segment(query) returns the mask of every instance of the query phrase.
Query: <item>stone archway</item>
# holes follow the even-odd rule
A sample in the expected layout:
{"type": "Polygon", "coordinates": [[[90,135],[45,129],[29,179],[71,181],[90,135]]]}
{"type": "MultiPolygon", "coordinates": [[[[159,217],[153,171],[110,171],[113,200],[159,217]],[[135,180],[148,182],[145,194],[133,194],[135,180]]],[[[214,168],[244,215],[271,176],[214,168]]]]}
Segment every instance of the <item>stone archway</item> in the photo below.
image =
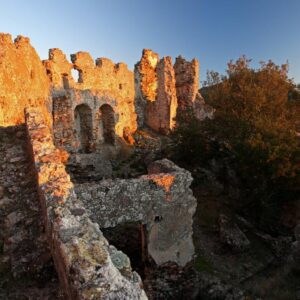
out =
{"type": "Polygon", "coordinates": [[[107,104],[103,104],[100,108],[100,113],[101,115],[100,120],[102,127],[102,131],[104,142],[108,144],[114,145],[115,141],[115,126],[114,113],[113,108],[109,105],[107,104]]]}
{"type": "Polygon", "coordinates": [[[79,143],[79,150],[85,153],[86,153],[90,152],[93,135],[92,116],[92,112],[91,108],[87,105],[86,104],[82,104],[77,106],[76,106],[74,114],[75,124],[75,131],[76,139],[79,143]]]}

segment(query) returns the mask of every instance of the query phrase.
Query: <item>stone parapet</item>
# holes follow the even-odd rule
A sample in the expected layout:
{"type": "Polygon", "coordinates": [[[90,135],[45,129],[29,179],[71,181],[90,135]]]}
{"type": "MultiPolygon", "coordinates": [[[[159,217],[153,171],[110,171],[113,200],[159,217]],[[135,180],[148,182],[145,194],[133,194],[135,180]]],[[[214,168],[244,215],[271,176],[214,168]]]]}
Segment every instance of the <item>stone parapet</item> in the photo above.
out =
{"type": "Polygon", "coordinates": [[[62,161],[66,156],[55,148],[50,130],[46,125],[44,118],[38,110],[33,108],[25,110],[26,124],[30,148],[35,169],[39,194],[48,240],[55,265],[65,297],[65,299],[140,299],[147,299],[139,275],[131,270],[130,262],[127,256],[108,243],[97,225],[91,221],[83,204],[76,196],[73,185],[62,161]]]}

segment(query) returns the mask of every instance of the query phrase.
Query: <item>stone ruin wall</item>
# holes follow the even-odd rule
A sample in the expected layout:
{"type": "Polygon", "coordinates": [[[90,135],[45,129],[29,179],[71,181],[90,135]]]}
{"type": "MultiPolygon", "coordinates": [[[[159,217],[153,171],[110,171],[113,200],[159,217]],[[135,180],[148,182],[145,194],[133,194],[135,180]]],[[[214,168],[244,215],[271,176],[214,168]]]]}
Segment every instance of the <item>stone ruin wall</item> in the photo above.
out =
{"type": "Polygon", "coordinates": [[[193,215],[196,209],[196,201],[189,186],[193,180],[190,173],[166,159],[155,162],[148,167],[148,174],[135,179],[125,180],[105,180],[95,183],[78,184],[74,186],[65,170],[66,153],[62,150],[58,150],[54,145],[51,131],[46,124],[44,117],[38,109],[31,108],[26,110],[26,126],[29,146],[35,171],[40,203],[42,209],[45,228],[51,252],[65,299],[147,299],[139,275],[132,271],[129,258],[123,253],[108,243],[99,228],[113,227],[126,221],[140,222],[147,225],[147,245],[148,253],[158,265],[172,260],[183,267],[193,258],[194,250],[192,238],[192,229],[193,215]]]}
{"type": "Polygon", "coordinates": [[[138,122],[139,126],[145,125],[158,132],[166,133],[175,126],[173,120],[176,115],[177,106],[177,102],[175,84],[175,73],[172,65],[172,61],[170,57],[159,58],[158,54],[148,49],[144,49],[143,51],[141,60],[135,65],[135,69],[136,109],[139,112],[138,117],[138,122]]]}
{"type": "Polygon", "coordinates": [[[190,108],[194,109],[197,118],[201,120],[207,117],[212,118],[213,114],[212,108],[205,104],[205,102],[199,91],[199,63],[197,59],[193,59],[190,63],[180,56],[176,58],[174,67],[170,57],[165,57],[160,60],[158,54],[146,48],[143,52],[141,60],[135,66],[136,111],[138,111],[138,122],[139,126],[146,125],[157,132],[166,133],[174,128],[176,115],[190,108]]]}
{"type": "Polygon", "coordinates": [[[192,181],[191,174],[187,171],[180,168],[170,161],[166,159],[163,160],[154,162],[148,169],[148,175],[144,175],[134,179],[127,179],[103,180],[97,183],[89,182],[81,184],[75,184],[75,190],[78,197],[83,201],[84,205],[88,210],[90,216],[93,221],[99,224],[100,228],[114,227],[119,224],[127,222],[139,222],[146,225],[146,232],[148,253],[158,266],[169,261],[175,262],[179,265],[184,266],[193,258],[194,250],[192,235],[193,231],[192,227],[193,219],[197,203],[189,187],[192,181]]]}
{"type": "Polygon", "coordinates": [[[178,105],[180,110],[184,110],[188,107],[192,107],[194,103],[199,92],[199,63],[197,59],[193,59],[190,63],[180,56],[176,58],[174,66],[176,81],[176,89],[178,101],[178,105]]]}
{"type": "Polygon", "coordinates": [[[43,115],[36,109],[26,109],[26,127],[34,165],[36,172],[37,183],[47,236],[55,266],[64,292],[65,299],[137,299],[142,300],[147,299],[139,276],[136,272],[132,272],[129,259],[126,255],[108,243],[97,225],[91,221],[83,204],[76,196],[73,185],[68,174],[66,173],[61,153],[54,145],[51,133],[45,122],[43,115]]]}
{"type": "Polygon", "coordinates": [[[199,119],[212,116],[212,111],[205,103],[199,92],[199,62],[195,59],[189,62],[181,57],[177,57],[174,67],[170,56],[159,59],[159,55],[148,49],[144,49],[141,60],[136,64],[134,73],[128,70],[127,66],[123,63],[115,64],[107,58],[97,58],[95,64],[88,52],[81,52],[71,55],[71,64],[67,59],[64,53],[58,49],[49,49],[49,59],[43,62],[51,82],[53,101],[54,136],[56,145],[64,148],[70,152],[77,152],[86,148],[84,152],[94,152],[100,149],[107,140],[103,122],[107,118],[112,125],[111,144],[115,143],[115,137],[123,138],[128,142],[128,136],[139,127],[146,125],[155,131],[165,134],[175,127],[175,120],[177,113],[191,107],[195,109],[196,114],[199,119]],[[76,109],[80,106],[85,106],[90,112],[90,129],[87,139],[91,142],[86,146],[82,146],[81,138],[77,133],[81,130],[76,119],[76,109]],[[101,108],[105,105],[111,109],[113,115],[108,118],[101,108]],[[78,82],[75,82],[72,76],[72,69],[76,69],[79,73],[78,82]]]}
{"type": "Polygon", "coordinates": [[[134,142],[130,136],[138,127],[145,125],[158,132],[167,133],[174,127],[176,114],[186,107],[193,107],[200,119],[212,116],[212,112],[205,103],[198,91],[199,87],[199,63],[195,59],[189,62],[178,56],[173,67],[171,57],[160,58],[157,54],[150,50],[144,50],[140,62],[136,64],[134,72],[130,71],[124,63],[115,64],[107,58],[99,58],[94,61],[88,52],[81,52],[71,55],[71,63],[67,60],[66,55],[60,50],[56,48],[49,50],[49,58],[42,62],[27,38],[18,36],[13,43],[10,34],[0,34],[0,125],[5,126],[24,123],[24,107],[39,107],[50,126],[53,119],[53,127],[56,146],[64,148],[70,152],[77,152],[83,148],[88,152],[94,152],[100,149],[106,141],[107,131],[110,131],[109,143],[114,144],[116,139],[134,142]],[[75,109],[79,106],[89,111],[90,125],[91,129],[88,135],[89,144],[81,146],[81,133],[79,133],[75,109]],[[72,76],[72,71],[77,70],[79,75],[77,83],[72,76]],[[112,111],[108,117],[103,109],[103,104],[112,111]],[[104,128],[103,121],[110,124],[110,129],[104,128]]]}
{"type": "Polygon", "coordinates": [[[43,113],[49,126],[51,123],[51,114],[52,106],[49,85],[49,81],[46,75],[44,67],[35,50],[30,44],[30,39],[19,35],[13,42],[10,34],[0,33],[0,126],[10,126],[24,123],[24,109],[27,107],[39,107],[43,113]]]}
{"type": "Polygon", "coordinates": [[[180,56],[176,58],[174,66],[176,82],[176,89],[178,101],[178,113],[184,112],[186,109],[192,108],[194,112],[196,117],[200,120],[207,118],[212,118],[214,113],[214,109],[205,103],[205,101],[199,91],[199,61],[196,59],[194,59],[190,62],[180,56]]]}
{"type": "Polygon", "coordinates": [[[56,144],[64,147],[69,150],[78,150],[78,142],[74,133],[75,123],[75,110],[78,105],[86,105],[91,113],[92,131],[90,140],[92,140],[90,152],[96,150],[104,141],[105,132],[101,126],[101,122],[106,116],[101,108],[105,105],[111,107],[113,120],[109,121],[113,124],[114,134],[122,139],[124,131],[132,133],[137,129],[136,116],[134,104],[134,76],[125,63],[114,64],[111,60],[104,58],[98,58],[95,64],[88,52],[81,52],[71,55],[72,63],[68,62],[64,53],[58,49],[50,49],[49,54],[49,59],[43,62],[51,82],[52,91],[54,106],[53,104],[54,127],[56,144]],[[75,82],[71,74],[72,69],[78,70],[79,74],[78,82],[75,82]]]}
{"type": "Polygon", "coordinates": [[[127,181],[118,180],[109,183],[112,190],[125,189],[132,204],[116,209],[114,201],[120,197],[120,192],[103,194],[90,203],[84,202],[90,210],[86,210],[80,198],[86,199],[80,187],[86,187],[85,196],[108,184],[106,180],[96,186],[76,186],[79,198],[75,193],[73,184],[65,170],[64,164],[68,155],[62,150],[57,150],[56,145],[70,152],[79,150],[76,132],[80,119],[75,119],[80,107],[82,115],[86,117],[80,126],[90,132],[88,150],[92,152],[101,146],[106,134],[98,123],[114,124],[114,135],[120,138],[137,130],[136,111],[139,116],[141,126],[145,124],[156,130],[165,133],[175,125],[172,118],[176,116],[178,101],[176,87],[176,72],[169,57],[159,60],[157,55],[148,49],[144,51],[141,63],[136,67],[135,74],[129,70],[125,64],[115,64],[104,58],[97,59],[95,64],[87,52],[79,52],[71,57],[72,63],[68,62],[63,52],[58,49],[49,50],[49,59],[42,63],[28,39],[20,36],[13,43],[10,35],[0,34],[0,126],[14,125],[26,122],[29,143],[36,174],[37,183],[44,221],[53,258],[65,295],[66,299],[127,299],[147,299],[142,287],[139,275],[131,271],[129,258],[107,242],[97,224],[93,223],[90,218],[97,221],[102,226],[106,227],[96,214],[91,212],[92,205],[106,205],[106,210],[99,213],[103,219],[108,220],[107,215],[113,212],[116,217],[113,222],[121,223],[123,218],[132,219],[146,224],[148,233],[148,252],[158,264],[171,259],[182,266],[191,259],[193,254],[192,231],[192,218],[196,203],[189,187],[192,179],[189,173],[167,162],[154,164],[148,175],[127,181]],[[187,222],[178,224],[171,221],[174,214],[180,215],[187,222]],[[143,202],[139,195],[141,187],[151,201],[143,202]],[[74,68],[79,71],[79,81],[75,82],[70,71],[74,68]],[[112,117],[102,117],[109,108],[112,110],[112,117]],[[144,110],[139,111],[139,103],[144,104],[144,110]],[[176,238],[170,239],[171,232],[176,233],[176,238]]]}
{"type": "Polygon", "coordinates": [[[144,49],[141,60],[135,65],[135,70],[136,105],[138,113],[138,124],[141,126],[146,125],[158,132],[167,132],[175,126],[174,118],[176,117],[177,105],[177,101],[175,83],[175,75],[171,57],[165,57],[160,60],[158,54],[157,54],[150,50],[144,49]]]}

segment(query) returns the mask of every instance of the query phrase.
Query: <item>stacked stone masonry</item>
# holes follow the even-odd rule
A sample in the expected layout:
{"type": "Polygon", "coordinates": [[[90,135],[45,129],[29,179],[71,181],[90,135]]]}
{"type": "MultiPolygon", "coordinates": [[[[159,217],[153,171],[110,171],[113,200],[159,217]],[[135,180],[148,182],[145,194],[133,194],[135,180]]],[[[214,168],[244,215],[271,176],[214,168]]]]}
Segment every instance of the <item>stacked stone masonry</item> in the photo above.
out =
{"type": "Polygon", "coordinates": [[[191,108],[193,109],[195,114],[198,119],[202,120],[206,118],[212,118],[214,111],[210,106],[206,104],[202,96],[199,91],[199,63],[197,59],[194,59],[190,62],[186,61],[183,57],[179,56],[176,59],[174,66],[176,82],[176,89],[178,101],[178,111],[179,113],[191,108]]]}
{"type": "Polygon", "coordinates": [[[73,185],[68,174],[66,173],[64,165],[61,161],[61,153],[54,146],[51,133],[42,115],[36,109],[27,109],[26,114],[26,123],[29,141],[31,147],[36,174],[39,194],[47,235],[55,265],[66,299],[147,299],[146,295],[143,289],[139,275],[131,270],[130,262],[127,256],[108,243],[97,225],[90,220],[82,203],[76,196],[73,185]]]}
{"type": "Polygon", "coordinates": [[[191,174],[187,171],[180,168],[170,161],[166,159],[155,162],[149,166],[148,174],[134,179],[128,179],[104,180],[94,183],[89,182],[75,185],[75,190],[77,194],[78,198],[82,199],[84,206],[88,209],[91,219],[99,224],[100,228],[114,227],[125,222],[139,222],[146,224],[148,253],[158,265],[171,261],[175,262],[179,265],[183,266],[193,258],[194,250],[192,235],[193,231],[192,227],[193,219],[197,203],[189,187],[192,181],[191,174]]]}
{"type": "Polygon", "coordinates": [[[57,146],[63,147],[69,151],[95,152],[103,143],[114,144],[116,137],[123,138],[124,131],[128,131],[132,133],[137,129],[136,116],[134,104],[134,78],[133,74],[124,63],[114,64],[111,60],[104,58],[97,58],[96,65],[90,55],[86,52],[79,52],[71,56],[72,63],[68,62],[64,53],[58,49],[49,49],[49,59],[43,62],[50,80],[53,100],[53,110],[55,141],[57,146]],[[84,143],[85,138],[79,125],[80,111],[86,111],[85,115],[90,114],[90,129],[88,133],[88,144],[84,143]],[[78,83],[72,77],[72,69],[78,70],[79,74],[78,83]]]}
{"type": "Polygon", "coordinates": [[[29,107],[39,107],[50,125],[51,121],[51,116],[49,113],[51,109],[50,83],[48,79],[42,63],[34,48],[30,44],[29,39],[19,35],[13,42],[10,34],[0,34],[0,126],[7,126],[16,125],[24,123],[24,108],[29,107]]]}
{"type": "Polygon", "coordinates": [[[136,111],[138,111],[138,126],[147,125],[152,129],[163,133],[167,133],[174,128],[176,120],[176,115],[188,109],[193,109],[197,117],[201,120],[207,117],[212,119],[213,113],[213,109],[206,104],[199,91],[199,63],[197,59],[193,59],[190,63],[179,55],[173,67],[171,57],[165,57],[160,60],[158,54],[146,48],[143,52],[141,60],[135,66],[136,111]]]}
{"type": "Polygon", "coordinates": [[[105,144],[117,145],[118,141],[134,142],[130,136],[137,128],[145,125],[158,132],[167,133],[175,126],[176,114],[186,107],[193,107],[200,119],[212,116],[212,111],[205,103],[199,92],[199,62],[195,59],[189,62],[180,57],[176,59],[174,67],[170,56],[159,59],[159,55],[150,50],[144,50],[140,61],[136,64],[134,72],[130,71],[125,63],[114,63],[106,58],[97,58],[95,62],[88,52],[81,52],[71,55],[71,63],[60,49],[49,49],[49,58],[42,62],[26,37],[18,36],[13,43],[10,34],[0,34],[0,126],[16,125],[24,122],[24,107],[39,107],[50,126],[53,120],[55,144],[71,152],[93,152],[98,150],[105,144]],[[81,105],[81,109],[90,113],[91,123],[88,135],[88,143],[84,143],[86,136],[82,134],[78,119],[77,107],[81,105]],[[78,79],[74,79],[72,75],[76,69],[78,73],[78,79]]]}

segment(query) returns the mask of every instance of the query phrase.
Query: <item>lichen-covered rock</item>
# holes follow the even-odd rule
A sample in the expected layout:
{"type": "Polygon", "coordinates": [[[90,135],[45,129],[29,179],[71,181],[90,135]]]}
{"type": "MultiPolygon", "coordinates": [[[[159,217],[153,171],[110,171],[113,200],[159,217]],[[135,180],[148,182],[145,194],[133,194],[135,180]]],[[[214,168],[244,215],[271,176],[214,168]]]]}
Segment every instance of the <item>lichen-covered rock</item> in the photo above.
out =
{"type": "MultiPolygon", "coordinates": [[[[147,298],[142,286],[141,280],[137,273],[131,271],[129,259],[110,246],[100,230],[98,225],[91,222],[82,203],[76,196],[73,185],[69,177],[54,145],[51,133],[42,116],[36,109],[26,109],[26,123],[29,141],[32,151],[41,205],[43,212],[44,222],[52,255],[65,298],[70,300],[77,299],[87,300],[96,299],[122,299],[143,300],[147,298]]],[[[11,219],[15,220],[17,216],[11,219]]]]}
{"type": "Polygon", "coordinates": [[[0,126],[6,126],[24,123],[24,109],[27,107],[33,107],[40,108],[49,126],[51,122],[51,102],[49,81],[45,70],[39,57],[35,50],[30,44],[29,39],[22,36],[18,36],[13,43],[11,34],[0,33],[0,126]]]}
{"type": "Polygon", "coordinates": [[[101,228],[113,227],[124,222],[131,221],[135,222],[139,221],[147,225],[148,237],[147,245],[149,254],[158,265],[171,261],[183,266],[193,258],[194,248],[192,237],[193,231],[192,227],[193,221],[193,217],[197,203],[189,187],[192,181],[191,173],[177,166],[166,158],[155,162],[149,166],[149,174],[141,176],[138,178],[123,180],[125,179],[105,180],[96,183],[90,182],[75,185],[75,190],[78,198],[82,200],[85,207],[89,210],[89,214],[93,221],[97,222],[101,228]]]}
{"type": "Polygon", "coordinates": [[[122,275],[127,276],[132,272],[130,261],[127,255],[125,255],[122,251],[118,251],[114,246],[110,246],[109,250],[112,261],[115,267],[120,271],[122,275]]]}

